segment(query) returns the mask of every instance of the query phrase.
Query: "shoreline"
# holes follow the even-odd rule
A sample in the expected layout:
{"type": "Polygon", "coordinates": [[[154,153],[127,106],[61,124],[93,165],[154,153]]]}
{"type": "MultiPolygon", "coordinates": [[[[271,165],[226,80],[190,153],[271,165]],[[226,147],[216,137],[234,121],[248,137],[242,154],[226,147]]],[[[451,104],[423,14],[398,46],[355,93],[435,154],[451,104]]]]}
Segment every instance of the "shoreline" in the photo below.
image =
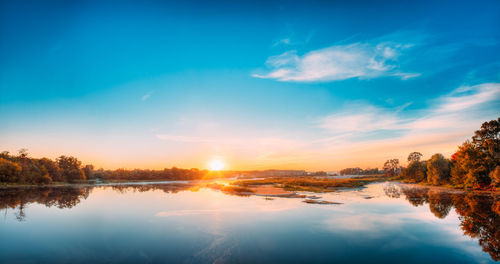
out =
{"type": "MultiPolygon", "coordinates": [[[[167,180],[163,181],[153,180],[143,180],[119,181],[113,180],[113,181],[70,183],[54,183],[41,185],[31,184],[0,184],[0,189],[29,188],[42,188],[73,187],[77,188],[88,187],[94,187],[124,185],[133,185],[168,184],[186,184],[201,183],[208,181],[226,180],[231,179],[230,186],[238,186],[238,181],[252,181],[249,179],[244,179],[240,180],[232,178],[217,178],[218,179],[182,180],[167,180]]],[[[334,189],[325,189],[321,190],[316,188],[312,191],[305,188],[301,188],[293,190],[288,190],[283,186],[278,186],[271,184],[267,186],[251,185],[247,186],[254,191],[249,195],[266,196],[277,196],[275,197],[286,196],[296,194],[297,191],[324,193],[346,189],[357,188],[361,186],[353,186],[337,187],[334,189]]],[[[364,182],[363,186],[367,184],[385,182],[390,182],[397,183],[403,186],[408,186],[414,188],[430,189],[435,190],[470,194],[468,193],[477,194],[500,195],[500,189],[494,190],[482,190],[470,189],[448,186],[436,186],[419,183],[410,183],[395,179],[393,180],[388,179],[369,182],[364,182]]],[[[329,179],[326,181],[334,183],[341,179],[329,179]]],[[[268,180],[272,180],[274,178],[265,178],[268,180]]],[[[288,179],[296,179],[295,177],[291,177],[288,179]]],[[[312,181],[314,178],[310,177],[312,181]]]]}

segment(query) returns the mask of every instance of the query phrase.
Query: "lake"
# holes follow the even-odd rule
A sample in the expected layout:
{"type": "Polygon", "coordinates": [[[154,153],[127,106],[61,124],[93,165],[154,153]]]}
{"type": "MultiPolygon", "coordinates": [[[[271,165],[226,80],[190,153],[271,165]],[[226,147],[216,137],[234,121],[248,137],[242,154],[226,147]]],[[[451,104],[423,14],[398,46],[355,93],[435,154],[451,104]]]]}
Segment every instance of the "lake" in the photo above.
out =
{"type": "Polygon", "coordinates": [[[395,183],[376,183],[360,188],[328,193],[303,193],[320,197],[322,201],[338,202],[342,204],[308,204],[301,198],[291,198],[231,195],[189,182],[73,187],[49,187],[0,189],[0,263],[258,263],[386,263],[390,262],[419,263],[433,262],[442,263],[493,263],[500,259],[500,198],[489,195],[475,195],[402,185],[395,183]]]}

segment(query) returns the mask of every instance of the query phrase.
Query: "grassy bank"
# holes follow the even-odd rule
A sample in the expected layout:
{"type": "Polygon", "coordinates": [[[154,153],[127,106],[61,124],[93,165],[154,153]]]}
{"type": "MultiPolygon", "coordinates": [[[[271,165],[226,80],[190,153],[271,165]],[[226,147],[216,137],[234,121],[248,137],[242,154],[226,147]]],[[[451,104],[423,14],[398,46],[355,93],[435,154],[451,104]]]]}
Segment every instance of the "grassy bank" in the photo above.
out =
{"type": "Polygon", "coordinates": [[[303,177],[278,177],[254,180],[242,180],[231,183],[236,186],[247,187],[269,185],[289,191],[299,191],[322,192],[332,192],[342,188],[350,188],[361,187],[369,183],[376,182],[385,181],[391,178],[375,175],[369,175],[360,177],[343,179],[327,178],[303,177]]]}

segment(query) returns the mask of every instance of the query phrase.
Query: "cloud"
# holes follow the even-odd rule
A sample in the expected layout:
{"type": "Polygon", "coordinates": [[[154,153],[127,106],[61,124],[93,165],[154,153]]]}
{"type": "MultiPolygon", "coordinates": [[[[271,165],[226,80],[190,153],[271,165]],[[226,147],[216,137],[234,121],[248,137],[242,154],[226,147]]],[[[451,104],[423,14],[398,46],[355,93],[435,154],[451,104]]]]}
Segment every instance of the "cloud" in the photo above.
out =
{"type": "Polygon", "coordinates": [[[291,38],[284,38],[280,39],[274,42],[272,46],[275,47],[282,45],[289,46],[287,45],[291,45],[291,38]]]}
{"type": "Polygon", "coordinates": [[[491,100],[498,99],[500,92],[500,83],[486,83],[481,85],[471,86],[464,86],[459,88],[454,91],[448,96],[442,99],[442,104],[438,111],[441,112],[452,112],[459,111],[470,108],[474,106],[482,104],[491,100]]]}
{"type": "Polygon", "coordinates": [[[343,111],[321,118],[319,122],[319,127],[323,128],[335,133],[369,132],[379,130],[394,129],[402,126],[405,121],[400,119],[397,115],[395,111],[390,111],[370,105],[364,105],[356,104],[343,111]],[[359,111],[361,108],[363,111],[359,111]]]}
{"type": "Polygon", "coordinates": [[[343,168],[351,166],[376,167],[381,165],[385,159],[394,158],[405,160],[407,154],[413,151],[421,151],[425,156],[437,153],[450,155],[456,150],[458,145],[472,136],[473,132],[479,128],[482,122],[497,118],[500,101],[500,83],[486,83],[477,85],[461,87],[430,102],[430,108],[418,110],[410,110],[403,108],[408,104],[394,108],[384,108],[368,104],[354,103],[340,111],[330,115],[319,118],[315,125],[327,134],[322,137],[318,137],[314,140],[304,140],[303,144],[291,151],[272,151],[266,158],[275,162],[286,161],[298,164],[306,164],[311,168],[324,169],[325,164],[339,168],[343,168]]]}
{"type": "Polygon", "coordinates": [[[479,128],[482,122],[497,118],[500,101],[500,83],[486,83],[460,87],[451,92],[427,102],[428,106],[419,109],[415,106],[410,108],[411,102],[387,108],[366,103],[354,102],[329,115],[318,117],[310,123],[302,125],[301,129],[296,131],[277,131],[270,129],[255,131],[247,128],[239,129],[227,123],[213,128],[175,130],[174,134],[162,134],[157,132],[156,137],[169,143],[184,143],[186,150],[203,152],[203,157],[215,151],[225,157],[239,157],[237,162],[246,168],[308,168],[312,170],[325,170],[338,169],[352,166],[371,167],[380,167],[384,160],[391,158],[405,159],[407,154],[413,151],[421,151],[425,156],[440,152],[448,157],[456,150],[458,145],[472,136],[473,132],[479,128]]]}
{"type": "Polygon", "coordinates": [[[151,92],[153,91],[149,92],[141,97],[141,100],[144,101],[148,100],[151,96],[153,92],[151,92]]]}
{"type": "Polygon", "coordinates": [[[296,50],[288,51],[280,55],[269,57],[266,62],[267,71],[260,73],[256,73],[252,74],[253,77],[275,79],[281,81],[308,82],[343,80],[353,78],[367,79],[385,76],[397,76],[404,80],[416,77],[420,75],[419,73],[409,73],[400,71],[397,61],[404,51],[411,47],[411,44],[405,44],[389,42],[381,42],[375,45],[368,43],[356,43],[348,45],[338,45],[332,46],[322,49],[312,51],[300,56],[296,50]]]}
{"type": "Polygon", "coordinates": [[[500,83],[486,83],[480,85],[460,87],[449,94],[434,100],[434,106],[427,110],[420,116],[409,118],[400,117],[400,113],[409,105],[408,103],[395,109],[388,109],[369,105],[355,104],[340,112],[321,118],[318,123],[318,126],[336,134],[360,132],[371,132],[381,130],[406,130],[410,131],[436,129],[449,129],[468,120],[479,116],[474,116],[485,103],[498,101],[500,98],[500,83]]]}

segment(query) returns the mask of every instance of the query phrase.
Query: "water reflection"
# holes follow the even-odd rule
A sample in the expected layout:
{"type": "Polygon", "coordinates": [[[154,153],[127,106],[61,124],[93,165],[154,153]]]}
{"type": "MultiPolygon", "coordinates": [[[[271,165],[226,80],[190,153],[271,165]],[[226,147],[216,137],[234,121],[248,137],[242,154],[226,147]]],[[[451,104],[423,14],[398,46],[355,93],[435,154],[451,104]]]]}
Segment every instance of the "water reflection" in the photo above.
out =
{"type": "Polygon", "coordinates": [[[23,188],[0,189],[0,208],[10,215],[0,225],[0,261],[15,262],[64,263],[74,259],[81,263],[137,262],[181,262],[196,263],[219,262],[223,263],[246,262],[298,263],[315,262],[385,263],[398,258],[408,263],[419,263],[436,260],[442,263],[463,263],[500,261],[500,216],[500,200],[498,196],[469,194],[395,184],[373,184],[368,187],[314,195],[329,201],[342,202],[342,205],[320,205],[303,203],[301,198],[277,198],[270,200],[257,196],[244,197],[229,195],[220,188],[221,184],[214,187],[210,183],[186,182],[163,184],[127,184],[100,186],[23,188]],[[456,241],[460,238],[475,238],[477,242],[472,240],[456,241]]]}
{"type": "Polygon", "coordinates": [[[449,214],[451,209],[454,208],[460,219],[460,227],[464,234],[472,238],[478,239],[479,243],[483,250],[489,254],[493,260],[500,261],[500,198],[498,195],[466,193],[460,192],[452,192],[434,188],[428,188],[390,184],[384,189],[387,196],[397,198],[404,194],[406,200],[415,207],[421,206],[428,204],[431,212],[438,218],[443,219],[449,214]]]}
{"type": "MultiPolygon", "coordinates": [[[[15,188],[10,188],[0,189],[0,210],[11,208],[17,210],[15,214],[18,221],[24,221],[27,216],[25,210],[28,205],[34,203],[41,204],[50,207],[56,207],[61,209],[66,208],[71,208],[77,205],[83,200],[87,199],[93,188],[100,188],[96,186],[76,187],[37,187],[15,188]]],[[[166,193],[176,193],[180,191],[188,190],[197,191],[195,185],[189,184],[154,184],[148,185],[122,184],[105,187],[123,194],[130,192],[146,192],[156,190],[160,190],[166,193]]]]}
{"type": "Polygon", "coordinates": [[[54,206],[58,208],[71,208],[80,203],[81,199],[85,199],[89,196],[90,188],[78,188],[62,187],[58,188],[42,187],[35,187],[31,188],[13,188],[0,190],[0,210],[9,208],[13,209],[17,208],[16,217],[17,221],[24,221],[26,217],[26,213],[23,211],[28,204],[35,203],[42,204],[48,207],[54,206]]]}

